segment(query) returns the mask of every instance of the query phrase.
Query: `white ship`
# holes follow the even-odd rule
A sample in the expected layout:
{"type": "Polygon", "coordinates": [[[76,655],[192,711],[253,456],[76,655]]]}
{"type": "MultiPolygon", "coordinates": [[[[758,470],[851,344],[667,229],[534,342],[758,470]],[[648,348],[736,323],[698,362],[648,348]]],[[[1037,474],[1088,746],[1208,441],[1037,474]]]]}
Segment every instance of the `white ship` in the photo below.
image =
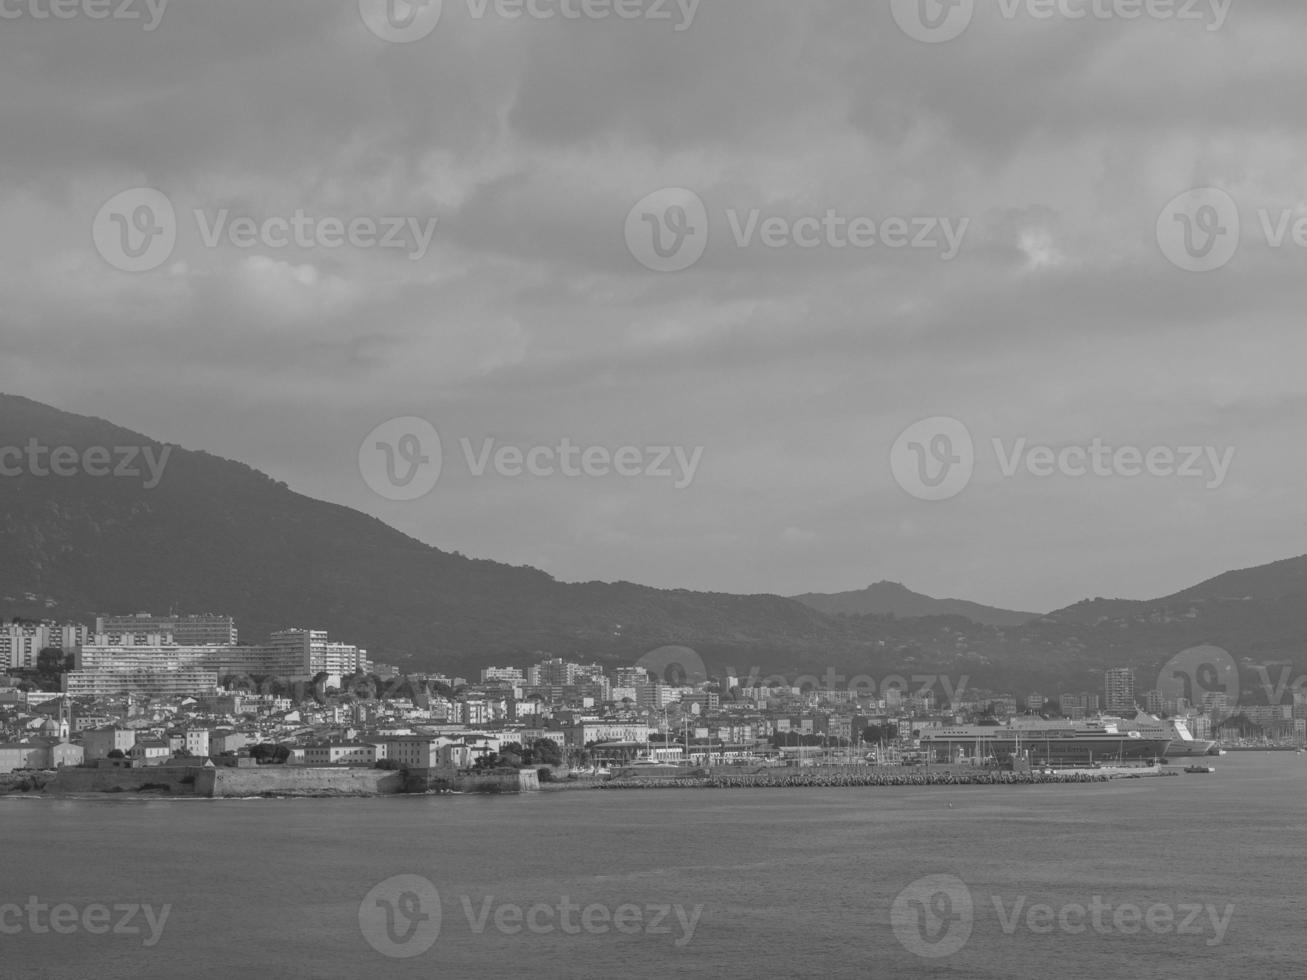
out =
{"type": "Polygon", "coordinates": [[[997,762],[1025,760],[1033,764],[1102,764],[1120,761],[1151,761],[1163,758],[1171,739],[1170,732],[1149,734],[1120,727],[1117,718],[1080,721],[1014,718],[1005,725],[956,725],[923,731],[920,740],[921,749],[932,762],[997,762]]]}
{"type": "Polygon", "coordinates": [[[1175,718],[1163,719],[1141,712],[1132,719],[1113,718],[1104,720],[1115,724],[1122,730],[1139,732],[1150,738],[1168,736],[1171,740],[1165,754],[1167,758],[1205,756],[1211,753],[1217,743],[1213,740],[1197,739],[1193,737],[1184,719],[1175,718]]]}

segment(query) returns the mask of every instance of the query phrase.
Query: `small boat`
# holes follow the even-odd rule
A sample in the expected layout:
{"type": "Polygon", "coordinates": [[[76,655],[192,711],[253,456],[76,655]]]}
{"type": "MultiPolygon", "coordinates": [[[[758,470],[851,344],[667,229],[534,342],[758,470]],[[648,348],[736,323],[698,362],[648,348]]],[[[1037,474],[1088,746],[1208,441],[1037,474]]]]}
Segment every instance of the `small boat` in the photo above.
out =
{"type": "Polygon", "coordinates": [[[1204,773],[1213,773],[1216,771],[1214,767],[1205,765],[1200,765],[1197,764],[1188,766],[1184,768],[1184,773],[1204,773]]]}

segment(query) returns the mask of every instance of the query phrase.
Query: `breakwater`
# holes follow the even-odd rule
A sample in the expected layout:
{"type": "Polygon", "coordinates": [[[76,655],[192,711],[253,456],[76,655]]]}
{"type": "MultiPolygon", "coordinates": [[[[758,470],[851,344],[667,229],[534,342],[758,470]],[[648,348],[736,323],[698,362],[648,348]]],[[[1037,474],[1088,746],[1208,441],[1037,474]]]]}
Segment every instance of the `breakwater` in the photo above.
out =
{"type": "Polygon", "coordinates": [[[871,787],[1032,785],[1107,782],[1109,778],[1106,774],[1078,772],[1072,773],[937,771],[899,772],[882,770],[846,772],[826,770],[809,772],[782,771],[712,775],[696,777],[645,778],[639,777],[616,778],[590,784],[584,788],[603,789],[628,789],[701,788],[714,789],[871,787]]]}
{"type": "Polygon", "coordinates": [[[277,765],[253,767],[154,766],[116,768],[66,767],[54,772],[13,778],[0,784],[0,793],[31,792],[55,795],[142,793],[207,798],[283,797],[362,797],[451,792],[462,793],[508,793],[529,792],[540,788],[535,770],[504,773],[469,774],[451,770],[380,770],[358,767],[310,767],[277,765]]]}

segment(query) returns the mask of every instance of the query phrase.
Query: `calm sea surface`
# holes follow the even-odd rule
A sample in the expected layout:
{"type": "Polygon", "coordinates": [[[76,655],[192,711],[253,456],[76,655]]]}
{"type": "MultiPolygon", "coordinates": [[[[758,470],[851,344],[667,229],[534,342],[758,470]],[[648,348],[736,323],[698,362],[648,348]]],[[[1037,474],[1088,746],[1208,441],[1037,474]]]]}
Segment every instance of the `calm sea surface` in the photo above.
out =
{"type": "Polygon", "coordinates": [[[1232,753],[1213,762],[1216,774],[1112,782],[1107,786],[540,793],[529,796],[300,801],[0,800],[4,832],[0,874],[0,907],[0,977],[11,978],[464,978],[762,977],[1299,978],[1307,976],[1307,757],[1289,753],[1232,753]],[[171,906],[154,945],[143,913],[124,923],[121,905],[171,906]],[[28,909],[30,901],[67,905],[62,934],[48,930],[49,913],[28,909]]]}

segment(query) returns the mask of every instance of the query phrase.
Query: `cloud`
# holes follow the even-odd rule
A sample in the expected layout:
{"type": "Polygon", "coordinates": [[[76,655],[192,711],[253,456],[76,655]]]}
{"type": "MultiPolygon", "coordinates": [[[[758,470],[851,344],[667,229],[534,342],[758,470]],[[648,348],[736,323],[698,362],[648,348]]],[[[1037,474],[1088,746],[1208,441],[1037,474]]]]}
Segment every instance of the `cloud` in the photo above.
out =
{"type": "Polygon", "coordinates": [[[839,590],[881,577],[1016,608],[1049,608],[1091,594],[1163,595],[1207,574],[1284,556],[1280,528],[1296,518],[1295,414],[1307,392],[1296,366],[1307,346],[1298,323],[1302,249],[1268,247],[1257,212],[1306,214],[1297,94],[1307,72],[1296,50],[1307,12],[1290,5],[1237,5],[1218,32],[1195,23],[1012,18],[982,12],[963,36],[938,46],[906,38],[883,3],[713,0],[682,33],[664,22],[477,19],[453,1],[432,36],[412,45],[384,44],[365,29],[352,2],[172,4],[156,32],[114,21],[12,22],[0,36],[0,288],[0,387],[250,462],[305,492],[365,509],[438,546],[510,561],[536,561],[564,579],[609,578],[741,592],[839,590]],[[1195,441],[1240,447],[1229,482],[1215,494],[1172,482],[1004,481],[986,471],[955,501],[924,505],[893,483],[888,449],[908,423],[940,414],[965,420],[978,437],[1066,442],[1096,436],[1142,445],[1195,441]],[[382,419],[428,416],[448,438],[704,447],[703,467],[684,492],[627,481],[485,481],[454,473],[426,500],[397,507],[372,495],[354,471],[358,440],[382,419]],[[431,246],[418,261],[397,249],[205,245],[196,223],[225,209],[233,216],[435,220],[431,246]],[[967,224],[956,259],[919,249],[738,246],[731,225],[756,212],[757,220],[946,218],[967,224]],[[1226,187],[1240,203],[1245,240],[1226,269],[1198,276],[1170,265],[1154,237],[1158,214],[1178,192],[1207,183],[1226,187]],[[157,187],[175,203],[181,225],[175,254],[155,272],[122,274],[95,253],[90,222],[109,196],[133,186],[157,187]],[[623,226],[633,204],[662,186],[694,189],[707,208],[711,236],[701,261],[676,275],[650,272],[628,250],[623,226]]]}

